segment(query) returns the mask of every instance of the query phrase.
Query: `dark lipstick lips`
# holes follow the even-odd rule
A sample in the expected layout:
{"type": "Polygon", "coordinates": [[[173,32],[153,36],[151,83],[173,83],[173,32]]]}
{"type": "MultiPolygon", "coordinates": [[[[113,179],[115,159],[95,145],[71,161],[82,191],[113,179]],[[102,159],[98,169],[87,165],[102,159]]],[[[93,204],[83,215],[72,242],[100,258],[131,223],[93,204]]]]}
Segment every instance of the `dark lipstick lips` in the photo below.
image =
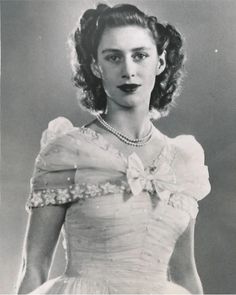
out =
{"type": "Polygon", "coordinates": [[[141,86],[140,84],[124,84],[117,86],[119,89],[125,92],[134,92],[137,88],[141,86]]]}

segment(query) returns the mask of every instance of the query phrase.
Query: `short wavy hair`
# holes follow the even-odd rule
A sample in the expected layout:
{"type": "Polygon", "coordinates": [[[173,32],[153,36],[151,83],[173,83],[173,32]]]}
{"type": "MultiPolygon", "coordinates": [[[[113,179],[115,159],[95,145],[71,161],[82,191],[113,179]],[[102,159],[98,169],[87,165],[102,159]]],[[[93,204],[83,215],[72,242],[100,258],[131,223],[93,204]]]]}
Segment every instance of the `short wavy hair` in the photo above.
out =
{"type": "Polygon", "coordinates": [[[180,92],[182,79],[184,75],[184,64],[185,56],[183,48],[183,39],[178,31],[172,25],[159,22],[155,16],[149,16],[139,10],[136,6],[127,4],[116,5],[111,7],[105,4],[98,4],[96,9],[89,9],[84,12],[77,26],[70,36],[69,43],[71,50],[71,61],[73,73],[73,82],[75,86],[82,89],[83,93],[80,97],[80,104],[88,110],[92,112],[105,112],[107,104],[106,94],[102,84],[102,80],[96,77],[92,72],[90,66],[93,60],[97,58],[97,49],[103,33],[106,28],[111,28],[129,25],[135,25],[150,30],[155,41],[158,55],[162,54],[165,49],[166,53],[166,65],[165,69],[160,75],[156,76],[155,84],[151,94],[149,109],[155,119],[155,112],[162,116],[168,114],[169,109],[180,92]]]}

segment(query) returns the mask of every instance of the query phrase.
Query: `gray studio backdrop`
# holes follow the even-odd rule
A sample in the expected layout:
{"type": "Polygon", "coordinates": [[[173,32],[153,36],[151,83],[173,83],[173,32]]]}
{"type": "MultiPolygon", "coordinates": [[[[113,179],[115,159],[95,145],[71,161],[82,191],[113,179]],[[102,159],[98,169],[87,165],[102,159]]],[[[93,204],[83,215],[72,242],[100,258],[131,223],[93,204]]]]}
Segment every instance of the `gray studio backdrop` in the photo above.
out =
{"type": "MultiPolygon", "coordinates": [[[[236,146],[236,0],[173,0],[147,1],[125,1],[138,5],[150,13],[157,15],[160,20],[167,20],[176,25],[185,35],[188,58],[186,66],[188,74],[186,78],[182,93],[175,108],[168,117],[160,120],[157,125],[161,130],[170,136],[181,134],[194,134],[204,147],[206,154],[206,161],[209,166],[212,188],[210,195],[200,202],[200,212],[197,219],[195,252],[199,272],[206,293],[236,293],[236,190],[235,186],[236,146]]],[[[0,293],[13,292],[13,287],[19,269],[23,240],[27,217],[24,207],[29,190],[29,180],[32,172],[34,160],[38,152],[41,133],[47,126],[48,121],[60,115],[70,118],[75,125],[82,125],[91,118],[78,108],[74,89],[71,83],[71,75],[68,50],[66,44],[67,37],[82,11],[93,6],[96,1],[88,0],[84,1],[48,0],[14,1],[1,1],[2,21],[2,178],[1,229],[0,293]]],[[[64,269],[64,256],[60,242],[50,277],[58,276],[64,269]]],[[[110,1],[112,5],[119,1],[110,1]]]]}

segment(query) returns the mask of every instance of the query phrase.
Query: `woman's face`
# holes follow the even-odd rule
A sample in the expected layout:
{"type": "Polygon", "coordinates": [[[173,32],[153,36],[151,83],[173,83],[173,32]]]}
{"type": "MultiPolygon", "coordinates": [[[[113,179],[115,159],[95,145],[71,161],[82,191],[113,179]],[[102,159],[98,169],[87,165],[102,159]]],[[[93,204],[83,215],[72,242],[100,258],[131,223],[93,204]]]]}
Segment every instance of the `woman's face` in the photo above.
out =
{"type": "Polygon", "coordinates": [[[97,60],[91,66],[94,74],[98,77],[102,79],[104,89],[108,99],[108,109],[110,104],[116,105],[122,107],[129,107],[144,106],[149,107],[150,96],[154,86],[156,75],[160,74],[161,68],[161,60],[157,53],[155,42],[149,30],[135,25],[133,26],[127,26],[105,29],[100,41],[98,48],[97,60]]]}

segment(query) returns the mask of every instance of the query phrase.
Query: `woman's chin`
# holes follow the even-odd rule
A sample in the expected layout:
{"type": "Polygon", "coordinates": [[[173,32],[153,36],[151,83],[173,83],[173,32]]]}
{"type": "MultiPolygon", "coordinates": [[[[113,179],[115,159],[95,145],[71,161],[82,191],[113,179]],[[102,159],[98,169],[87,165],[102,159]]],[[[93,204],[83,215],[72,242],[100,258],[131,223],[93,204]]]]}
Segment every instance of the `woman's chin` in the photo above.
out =
{"type": "Polygon", "coordinates": [[[116,104],[122,107],[127,108],[136,108],[141,106],[144,107],[145,98],[142,97],[135,94],[130,93],[118,99],[111,99],[110,104],[116,104]]]}

